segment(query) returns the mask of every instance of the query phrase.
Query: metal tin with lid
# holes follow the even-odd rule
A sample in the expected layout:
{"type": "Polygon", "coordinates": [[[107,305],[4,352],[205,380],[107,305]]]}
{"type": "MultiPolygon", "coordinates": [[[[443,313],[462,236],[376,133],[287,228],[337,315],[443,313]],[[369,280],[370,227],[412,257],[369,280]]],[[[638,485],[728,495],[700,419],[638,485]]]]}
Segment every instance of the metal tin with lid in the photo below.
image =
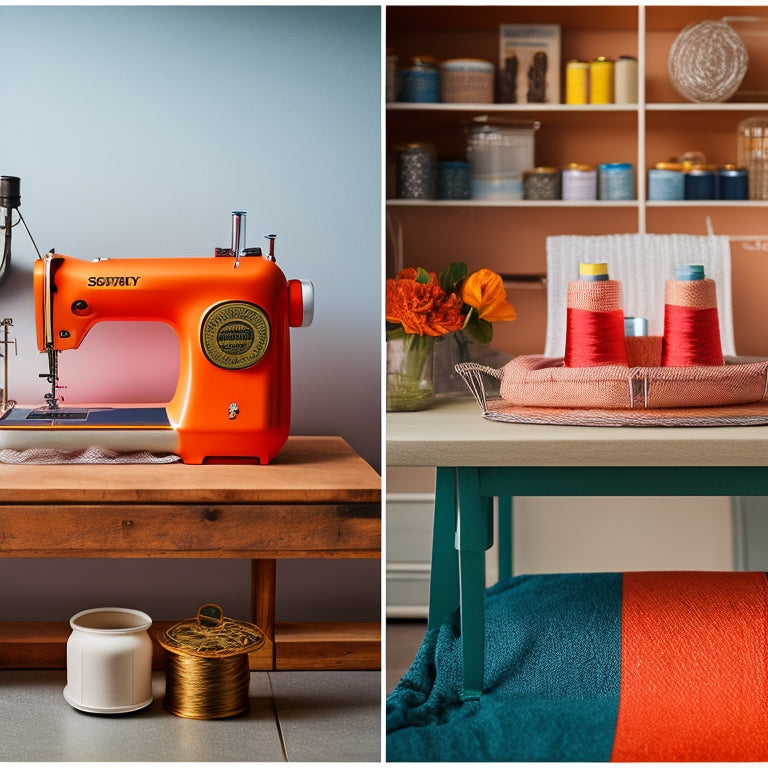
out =
{"type": "Polygon", "coordinates": [[[648,200],[685,200],[685,179],[682,163],[659,162],[654,168],[648,170],[648,200]]]}
{"type": "Polygon", "coordinates": [[[717,186],[719,199],[728,200],[745,200],[749,199],[749,176],[746,168],[741,168],[731,164],[728,164],[718,169],[717,174],[717,186]]]}
{"type": "Polygon", "coordinates": [[[553,167],[546,167],[542,166],[524,171],[523,176],[523,183],[524,199],[529,200],[558,200],[561,196],[561,178],[560,169],[553,167]]]}
{"type": "Polygon", "coordinates": [[[717,170],[716,166],[710,165],[695,165],[686,171],[685,176],[685,200],[717,199],[717,170]]]}
{"type": "Polygon", "coordinates": [[[436,103],[440,101],[440,75],[438,63],[434,57],[421,55],[414,57],[409,66],[404,68],[401,77],[401,86],[402,98],[404,102],[419,103],[436,103]]]}
{"type": "Polygon", "coordinates": [[[580,163],[569,163],[562,171],[562,179],[561,184],[563,201],[576,201],[597,200],[597,171],[594,166],[580,163]]]}
{"type": "Polygon", "coordinates": [[[471,169],[469,161],[443,161],[438,164],[439,194],[440,199],[452,200],[467,199],[471,198],[471,169]]]}
{"type": "Polygon", "coordinates": [[[437,172],[437,151],[434,145],[422,142],[412,142],[395,147],[398,153],[397,178],[397,197],[405,199],[434,199],[437,195],[438,179],[437,172]]]}
{"type": "Polygon", "coordinates": [[[598,168],[598,196],[600,200],[609,201],[630,200],[634,199],[634,169],[631,163],[601,163],[598,168]]]}

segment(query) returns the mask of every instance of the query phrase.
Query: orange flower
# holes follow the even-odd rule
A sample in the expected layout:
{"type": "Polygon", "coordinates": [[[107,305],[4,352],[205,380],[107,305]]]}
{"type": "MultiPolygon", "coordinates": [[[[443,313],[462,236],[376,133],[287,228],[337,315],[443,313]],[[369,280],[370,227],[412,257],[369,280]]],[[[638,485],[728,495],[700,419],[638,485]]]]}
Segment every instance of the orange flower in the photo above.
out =
{"type": "Polygon", "coordinates": [[[401,324],[405,333],[434,336],[438,336],[458,330],[463,326],[464,318],[461,313],[462,299],[454,293],[448,295],[440,288],[436,273],[429,273],[429,283],[421,283],[415,279],[418,273],[415,269],[409,268],[400,272],[395,279],[386,280],[386,320],[391,323],[401,324]]]}
{"type": "Polygon", "coordinates": [[[461,288],[461,297],[464,302],[477,310],[480,318],[491,323],[498,321],[512,321],[516,319],[516,313],[514,308],[508,301],[501,277],[490,269],[480,269],[467,277],[461,288]]]}

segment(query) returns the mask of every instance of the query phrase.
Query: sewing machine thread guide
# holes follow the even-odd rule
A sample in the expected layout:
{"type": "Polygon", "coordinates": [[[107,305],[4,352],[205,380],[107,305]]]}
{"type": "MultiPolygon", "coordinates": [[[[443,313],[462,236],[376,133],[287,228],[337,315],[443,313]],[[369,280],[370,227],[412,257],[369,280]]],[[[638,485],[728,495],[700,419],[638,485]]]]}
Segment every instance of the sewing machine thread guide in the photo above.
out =
{"type": "Polygon", "coordinates": [[[8,381],[9,377],[8,366],[9,348],[12,344],[17,355],[18,353],[16,340],[9,340],[9,327],[13,326],[13,322],[11,318],[5,318],[0,323],[3,328],[2,349],[0,355],[3,359],[3,385],[0,391],[0,418],[4,415],[16,405],[15,401],[9,400],[8,395],[8,381]]]}

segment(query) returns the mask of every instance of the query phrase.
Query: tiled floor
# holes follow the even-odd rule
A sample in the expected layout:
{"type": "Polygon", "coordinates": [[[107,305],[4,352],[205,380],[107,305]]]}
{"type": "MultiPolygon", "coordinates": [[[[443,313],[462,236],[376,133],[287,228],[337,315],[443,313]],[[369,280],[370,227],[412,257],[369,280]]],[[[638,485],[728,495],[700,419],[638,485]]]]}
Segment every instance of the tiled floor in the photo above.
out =
{"type": "Polygon", "coordinates": [[[171,716],[162,706],[165,681],[164,672],[153,673],[153,704],[142,711],[124,715],[91,715],[70,708],[62,696],[66,680],[65,670],[39,671],[0,671],[0,749],[3,761],[119,761],[142,762],[152,761],[219,762],[229,761],[306,762],[380,762],[381,750],[381,674],[377,672],[253,672],[250,686],[251,712],[234,718],[202,721],[171,716]]]}

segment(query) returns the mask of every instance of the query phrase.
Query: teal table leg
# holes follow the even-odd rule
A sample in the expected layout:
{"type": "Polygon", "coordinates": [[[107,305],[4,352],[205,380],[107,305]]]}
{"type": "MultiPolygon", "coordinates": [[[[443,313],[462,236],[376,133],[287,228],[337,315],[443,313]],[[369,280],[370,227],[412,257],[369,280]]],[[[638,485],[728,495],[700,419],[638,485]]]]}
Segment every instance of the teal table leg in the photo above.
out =
{"type": "Polygon", "coordinates": [[[498,533],[496,541],[498,550],[498,572],[499,580],[512,576],[513,570],[513,557],[512,553],[513,541],[513,501],[511,496],[497,497],[498,533]]]}
{"type": "Polygon", "coordinates": [[[438,467],[436,471],[436,483],[429,602],[428,629],[437,628],[443,621],[459,604],[459,572],[455,546],[457,504],[456,471],[453,467],[438,467]]]}
{"type": "Polygon", "coordinates": [[[459,552],[459,575],[461,618],[461,634],[464,669],[464,685],[462,700],[479,699],[483,689],[484,657],[484,604],[485,582],[485,552],[493,543],[493,506],[491,497],[480,497],[478,468],[458,468],[458,494],[459,500],[456,545],[459,552]]]}

